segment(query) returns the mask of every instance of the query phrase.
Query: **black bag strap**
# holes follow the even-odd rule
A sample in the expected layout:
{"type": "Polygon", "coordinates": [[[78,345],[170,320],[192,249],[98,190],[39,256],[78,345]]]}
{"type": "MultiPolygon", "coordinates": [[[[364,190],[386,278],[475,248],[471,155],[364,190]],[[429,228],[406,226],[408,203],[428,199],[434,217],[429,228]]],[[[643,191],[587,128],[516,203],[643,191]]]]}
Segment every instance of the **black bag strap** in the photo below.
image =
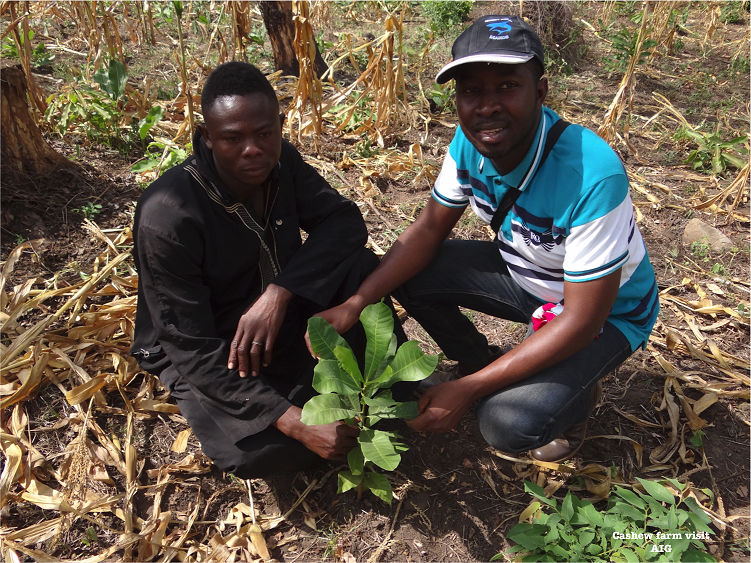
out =
{"type": "MultiPolygon", "coordinates": [[[[494,233],[498,232],[505,217],[521,193],[517,188],[510,187],[506,192],[492,218],[490,225],[494,233]]],[[[560,118],[556,123],[553,124],[548,132],[542,155],[538,164],[535,172],[541,168],[551,150],[562,133],[570,123],[560,118]]]]}

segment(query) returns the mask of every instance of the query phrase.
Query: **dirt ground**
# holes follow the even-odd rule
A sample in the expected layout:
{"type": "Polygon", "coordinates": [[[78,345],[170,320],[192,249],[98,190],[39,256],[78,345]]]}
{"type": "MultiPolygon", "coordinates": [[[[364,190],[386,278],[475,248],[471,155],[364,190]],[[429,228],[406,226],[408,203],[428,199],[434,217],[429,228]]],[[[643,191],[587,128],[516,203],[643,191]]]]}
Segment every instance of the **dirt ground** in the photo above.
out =
{"type": "MultiPolygon", "coordinates": [[[[272,558],[281,561],[486,561],[511,546],[505,536],[531,500],[521,486],[526,479],[555,489],[562,486],[590,499],[592,480],[610,478],[614,482],[632,482],[637,478],[672,477],[715,492],[714,511],[730,523],[707,545],[716,557],[730,562],[749,559],[749,391],[665,338],[671,329],[688,334],[686,308],[664,300],[651,349],[637,352],[605,380],[604,397],[591,416],[589,438],[574,459],[557,469],[538,466],[525,457],[511,458],[490,448],[481,438],[473,414],[468,414],[456,429],[444,435],[419,435],[402,424],[394,424],[410,447],[392,480],[396,498],[390,506],[372,496],[336,495],[336,466],[324,464],[314,470],[251,482],[257,510],[270,519],[300,505],[264,535],[272,558]],[[685,435],[686,451],[659,463],[649,459],[665,442],[671,419],[663,402],[669,382],[656,353],[684,374],[704,374],[726,391],[746,391],[738,397],[724,395],[700,415],[706,422],[702,446],[692,446],[685,435]]],[[[653,91],[663,92],[677,108],[693,107],[692,121],[717,118],[717,111],[701,104],[692,94],[699,87],[675,78],[646,74],[638,79],[629,141],[616,144],[633,180],[658,198],[656,202],[635,188],[632,195],[661,290],[688,301],[701,299],[702,287],[722,285],[722,294],[711,294],[712,302],[734,309],[748,298],[749,223],[691,208],[696,192],[709,194],[731,183],[731,175],[716,182],[674,161],[666,165],[667,151],[680,149],[657,143],[641,126],[654,112],[653,91]],[[690,217],[698,217],[719,227],[741,251],[700,257],[679,240],[690,217]],[[722,264],[722,275],[711,271],[712,264],[722,264]],[[650,183],[669,187],[668,191],[652,187],[650,183]]],[[[103,148],[87,148],[83,157],[73,147],[53,139],[54,148],[79,163],[78,172],[34,179],[33,190],[27,185],[2,186],[2,256],[5,260],[19,239],[45,239],[35,253],[26,253],[14,269],[9,287],[34,277],[72,283],[91,268],[104,245],[82,227],[82,214],[71,211],[93,200],[103,207],[94,220],[103,230],[128,228],[140,189],[129,169],[134,158],[103,148]]],[[[177,414],[151,412],[135,418],[134,442],[143,465],[132,503],[134,513],[146,521],[156,505],[171,515],[165,534],[173,538],[193,516],[188,542],[209,543],[238,504],[249,501],[245,483],[212,467],[191,435],[187,452],[196,454],[194,465],[155,488],[148,472],[185,458],[169,448],[186,423],[177,414]]],[[[399,230],[427,200],[430,183],[420,186],[382,174],[374,180],[377,192],[361,197],[358,168],[340,169],[336,187],[360,203],[374,244],[387,249],[399,230]]],[[[618,87],[619,75],[610,76],[597,66],[597,52],[588,53],[574,76],[552,76],[549,105],[572,121],[595,128],[618,87]]],[[[35,447],[50,456],[75,438],[74,427],[55,428],[55,419],[73,412],[57,387],[48,384],[24,405],[35,428],[35,447]]],[[[116,541],[123,524],[110,513],[90,538],[90,521],[78,519],[56,540],[36,547],[61,559],[81,559],[98,554],[116,541]]],[[[729,123],[748,122],[748,77],[741,75],[713,83],[712,97],[741,100],[725,118],[729,123]]],[[[732,320],[710,334],[721,352],[748,359],[749,325],[746,321],[732,320]]],[[[492,343],[510,348],[522,338],[527,327],[470,313],[492,343]]],[[[20,529],[53,517],[51,512],[20,501],[4,507],[2,529],[20,529]]],[[[317,156],[305,145],[300,152],[334,169],[358,139],[328,136],[317,156]]],[[[430,161],[438,166],[454,130],[435,120],[421,144],[430,161]]],[[[115,388],[105,392],[110,409],[95,414],[98,424],[107,432],[123,428],[126,416],[115,388]]],[[[706,75],[724,76],[731,53],[718,48],[718,56],[704,59],[706,75]]],[[[486,228],[467,217],[453,236],[488,238],[486,228]]],[[[112,472],[113,483],[89,483],[101,494],[120,494],[125,490],[124,477],[112,472]]],[[[439,352],[419,326],[408,318],[404,328],[429,351],[439,352]]],[[[388,141],[405,151],[423,132],[414,130],[388,141]]],[[[151,384],[157,397],[163,392],[154,378],[142,373],[128,385],[134,389],[151,384]]],[[[745,36],[748,23],[723,28],[723,39],[730,42],[745,36]]],[[[683,393],[691,402],[703,397],[701,386],[684,384],[683,393]]],[[[672,64],[695,64],[689,47],[672,64]]],[[[455,123],[454,115],[441,115],[441,122],[455,123]]],[[[451,363],[443,360],[438,370],[450,370],[451,363]]],[[[719,319],[701,318],[705,326],[719,319]]],[[[690,434],[683,417],[679,427],[690,434]]],[[[749,212],[747,198],[740,208],[749,212]]]]}

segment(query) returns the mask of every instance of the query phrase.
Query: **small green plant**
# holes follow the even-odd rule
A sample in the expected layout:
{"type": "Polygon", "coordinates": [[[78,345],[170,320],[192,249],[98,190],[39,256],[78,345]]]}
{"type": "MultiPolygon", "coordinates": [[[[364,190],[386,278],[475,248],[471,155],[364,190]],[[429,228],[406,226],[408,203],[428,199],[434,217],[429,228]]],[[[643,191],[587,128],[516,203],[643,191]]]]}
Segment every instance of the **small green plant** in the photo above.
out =
{"type": "Polygon", "coordinates": [[[690,246],[690,250],[697,259],[705,262],[709,261],[710,246],[705,236],[702,239],[692,242],[690,246]]]}
{"type": "MultiPolygon", "coordinates": [[[[706,550],[702,540],[707,540],[714,532],[709,526],[711,520],[696,499],[688,495],[688,488],[673,478],[664,481],[676,489],[677,493],[659,482],[637,478],[644,490],[614,487],[605,512],[598,511],[591,502],[580,499],[568,491],[562,503],[546,497],[543,488],[525,480],[525,491],[537,499],[531,507],[534,514],[532,523],[520,522],[509,531],[508,538],[517,544],[508,551],[513,554],[522,554],[521,561],[716,561],[706,550]]],[[[502,559],[505,554],[498,554],[492,560],[502,559]]]]}
{"type": "Polygon", "coordinates": [[[98,203],[94,203],[90,201],[84,204],[79,208],[72,209],[73,212],[82,215],[86,219],[93,220],[97,215],[101,213],[102,209],[102,205],[98,203]]]}
{"type": "Polygon", "coordinates": [[[466,20],[471,10],[474,3],[473,1],[444,1],[428,0],[430,1],[421,2],[420,6],[423,12],[428,19],[431,27],[436,33],[443,33],[459,25],[466,20]]]}
{"type": "Polygon", "coordinates": [[[338,125],[341,130],[348,132],[355,131],[363,125],[374,122],[376,117],[374,112],[371,96],[365,95],[355,94],[359,95],[354,102],[350,102],[334,106],[327,112],[338,125]]]}
{"type": "Polygon", "coordinates": [[[378,146],[373,146],[373,143],[367,138],[362,140],[355,143],[354,147],[355,151],[360,157],[365,158],[369,158],[374,156],[378,154],[379,150],[378,146]]]}
{"type": "Polygon", "coordinates": [[[185,160],[192,149],[190,144],[185,149],[170,141],[152,141],[147,147],[144,157],[135,163],[130,169],[135,173],[145,173],[150,172],[152,180],[159,177],[162,173],[177,164],[185,160]]]}
{"type": "Polygon", "coordinates": [[[724,265],[720,263],[715,262],[712,267],[711,270],[712,273],[720,276],[725,275],[726,271],[724,265]]]}
{"type": "Polygon", "coordinates": [[[125,91],[127,80],[127,71],[120,61],[112,60],[107,69],[101,68],[92,76],[101,89],[91,88],[83,77],[65,85],[59,93],[51,95],[47,100],[48,107],[45,113],[45,120],[62,136],[71,133],[82,135],[93,142],[100,143],[124,150],[137,138],[136,130],[125,122],[125,91]]]}
{"type": "Polygon", "coordinates": [[[408,449],[397,433],[373,429],[374,425],[383,419],[413,419],[418,413],[416,402],[396,402],[392,395],[391,387],[398,382],[416,382],[428,377],[436,367],[438,358],[423,353],[416,341],[408,341],[397,348],[396,337],[393,333],[393,317],[390,309],[382,302],[365,308],[359,316],[367,337],[364,366],[362,372],[351,348],[329,323],[320,317],[312,317],[307,324],[312,349],[320,360],[314,370],[313,387],[320,394],[310,399],[303,407],[301,421],[309,425],[318,425],[341,421],[359,428],[358,445],[347,454],[348,470],[341,471],[338,476],[338,493],[357,488],[358,496],[365,487],[379,498],[390,504],[392,497],[392,489],[388,478],[375,470],[374,466],[392,472],[400,462],[402,453],[408,449]]]}
{"type": "Polygon", "coordinates": [[[163,117],[163,108],[157,105],[152,107],[146,116],[137,123],[140,139],[145,140],[153,126],[157,124],[163,117]]]}
{"type": "Polygon", "coordinates": [[[744,19],[744,12],[748,12],[748,2],[739,2],[724,2],[721,7],[720,14],[720,22],[727,24],[736,24],[743,23],[744,19]]]}
{"type": "Polygon", "coordinates": [[[691,151],[686,159],[686,163],[692,165],[692,169],[714,174],[720,174],[731,167],[739,170],[746,166],[748,150],[744,145],[748,142],[748,135],[740,135],[726,142],[719,130],[719,122],[716,129],[713,133],[707,134],[684,126],[678,129],[674,136],[675,140],[688,140],[696,144],[697,148],[691,151]]]}
{"type": "MultiPolygon", "coordinates": [[[[50,64],[55,58],[55,54],[49,51],[44,43],[41,42],[31,49],[31,65],[36,68],[50,64]]],[[[5,58],[19,58],[18,48],[13,38],[9,33],[5,38],[2,44],[1,54],[5,58]]],[[[27,40],[30,42],[33,40],[35,34],[33,30],[29,29],[26,37],[22,34],[18,34],[22,48],[27,40]]]]}
{"type": "Polygon", "coordinates": [[[455,87],[452,80],[443,85],[435,83],[427,96],[430,106],[430,111],[437,114],[449,112],[453,112],[455,109],[454,96],[455,98],[455,87]]]}
{"type": "Polygon", "coordinates": [[[84,535],[81,539],[81,542],[87,546],[89,546],[96,541],[98,537],[96,530],[93,526],[89,526],[85,531],[84,535]]]}
{"type": "MultiPolygon", "coordinates": [[[[606,69],[611,73],[618,72],[625,72],[636,50],[638,37],[638,34],[631,30],[624,27],[609,36],[611,43],[612,54],[605,56],[603,60],[606,69]]],[[[652,53],[652,48],[656,46],[656,41],[650,38],[646,38],[642,43],[641,49],[638,62],[640,64],[646,60],[652,53]]]]}

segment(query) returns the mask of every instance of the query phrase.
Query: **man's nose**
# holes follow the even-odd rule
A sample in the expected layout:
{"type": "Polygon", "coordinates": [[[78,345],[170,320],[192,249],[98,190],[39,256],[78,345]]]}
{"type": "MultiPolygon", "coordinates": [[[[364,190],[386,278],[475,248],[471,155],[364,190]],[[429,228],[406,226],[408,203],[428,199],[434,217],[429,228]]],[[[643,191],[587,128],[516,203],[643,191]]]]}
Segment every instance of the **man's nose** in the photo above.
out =
{"type": "Polygon", "coordinates": [[[247,157],[253,157],[258,155],[262,153],[259,143],[252,139],[248,139],[244,144],[242,152],[242,156],[247,157]]]}
{"type": "Polygon", "coordinates": [[[501,110],[501,104],[499,98],[491,93],[487,93],[480,98],[476,111],[481,115],[491,115],[501,110]]]}

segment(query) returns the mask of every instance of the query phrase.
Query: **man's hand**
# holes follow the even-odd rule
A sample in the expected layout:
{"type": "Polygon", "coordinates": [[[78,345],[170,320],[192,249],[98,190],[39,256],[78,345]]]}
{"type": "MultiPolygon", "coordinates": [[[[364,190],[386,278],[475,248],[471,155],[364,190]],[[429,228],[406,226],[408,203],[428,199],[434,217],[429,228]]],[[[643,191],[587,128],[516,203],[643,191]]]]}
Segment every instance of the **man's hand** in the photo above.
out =
{"type": "Polygon", "coordinates": [[[231,343],[228,361],[228,369],[233,369],[237,365],[240,377],[247,377],[249,366],[251,375],[257,376],[261,365],[266,366],[271,362],[274,344],[285,316],[288,304],[293,295],[289,290],[271,283],[241,317],[231,343]]]}
{"type": "MultiPolygon", "coordinates": [[[[314,315],[325,319],[339,334],[343,334],[358,322],[360,313],[368,303],[361,304],[355,295],[342,304],[314,315]]],[[[316,357],[310,342],[309,335],[306,330],[305,338],[306,344],[311,356],[316,357]]]]}
{"type": "Polygon", "coordinates": [[[300,442],[307,448],[323,458],[329,460],[343,460],[347,454],[356,444],[356,440],[359,433],[358,429],[341,422],[336,422],[324,425],[305,425],[300,421],[301,411],[300,407],[291,406],[273,425],[286,435],[300,442]]]}
{"type": "Polygon", "coordinates": [[[428,389],[420,398],[418,402],[419,416],[407,423],[412,429],[421,432],[445,433],[453,429],[472,405],[473,398],[461,381],[461,380],[442,383],[428,389]]]}

